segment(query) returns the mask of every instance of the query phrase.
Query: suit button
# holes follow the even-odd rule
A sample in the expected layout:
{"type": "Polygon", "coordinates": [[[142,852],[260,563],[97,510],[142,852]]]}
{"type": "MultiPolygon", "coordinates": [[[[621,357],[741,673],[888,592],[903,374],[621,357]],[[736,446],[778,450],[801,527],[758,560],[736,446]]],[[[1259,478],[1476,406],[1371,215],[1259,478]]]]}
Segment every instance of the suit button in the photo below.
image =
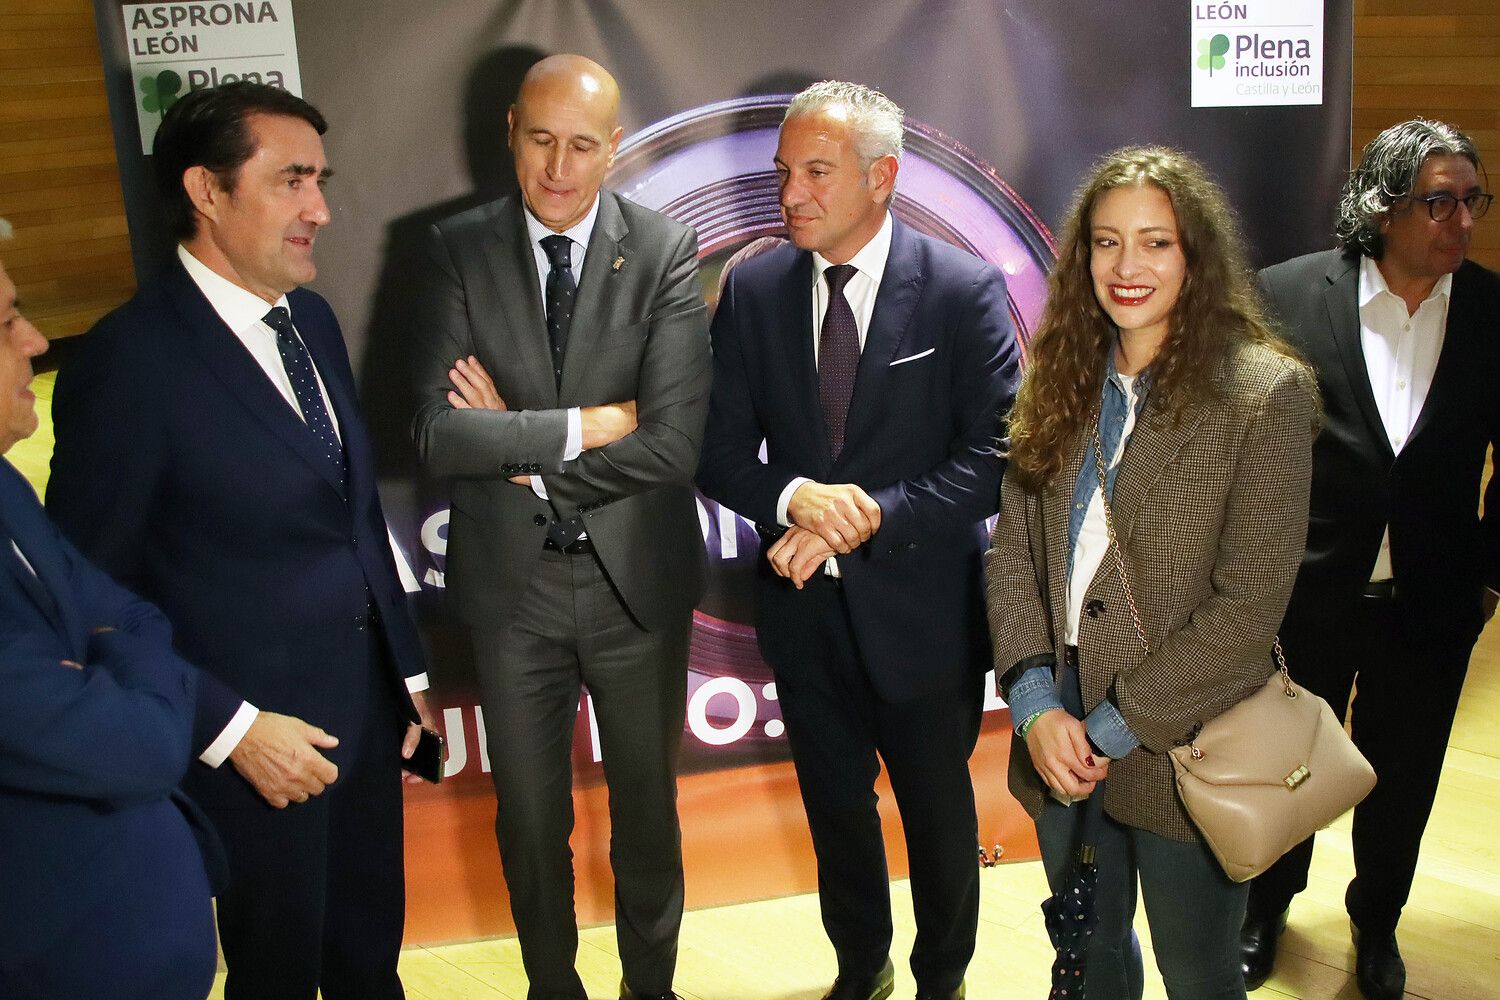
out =
{"type": "Polygon", "coordinates": [[[1088,602],[1084,608],[1084,612],[1091,618],[1097,619],[1106,609],[1105,603],[1100,600],[1095,599],[1088,602]]]}
{"type": "Polygon", "coordinates": [[[533,518],[533,523],[538,526],[544,526],[547,522],[546,516],[542,514],[536,514],[533,518]]]}

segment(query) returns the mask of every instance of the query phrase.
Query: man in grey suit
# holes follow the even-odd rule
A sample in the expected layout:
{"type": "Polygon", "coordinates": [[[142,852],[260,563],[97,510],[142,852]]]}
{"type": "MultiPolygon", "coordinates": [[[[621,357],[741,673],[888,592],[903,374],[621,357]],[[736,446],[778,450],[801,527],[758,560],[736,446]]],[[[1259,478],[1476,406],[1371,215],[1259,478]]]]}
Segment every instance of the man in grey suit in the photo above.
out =
{"type": "Polygon", "coordinates": [[[675,765],[683,726],[691,613],[702,590],[705,557],[691,485],[706,416],[711,357],[693,230],[599,188],[620,141],[617,86],[605,69],[578,55],[544,58],[527,74],[507,121],[520,192],[437,223],[431,233],[427,339],[418,363],[420,401],[413,432],[427,469],[452,481],[447,578],[457,616],[471,629],[498,805],[497,837],[532,1000],[582,1000],[568,839],[572,828],[571,743],[581,684],[592,696],[609,794],[622,998],[670,997],[683,899],[680,835],[675,806],[675,765]]]}

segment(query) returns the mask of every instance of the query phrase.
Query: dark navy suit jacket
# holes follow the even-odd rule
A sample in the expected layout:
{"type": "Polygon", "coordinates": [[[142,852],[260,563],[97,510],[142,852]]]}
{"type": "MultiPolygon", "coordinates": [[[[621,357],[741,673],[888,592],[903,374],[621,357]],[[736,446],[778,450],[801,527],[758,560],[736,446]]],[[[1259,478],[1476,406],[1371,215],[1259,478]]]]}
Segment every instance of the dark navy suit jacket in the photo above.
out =
{"type": "MultiPolygon", "coordinates": [[[[832,459],[821,412],[813,353],[811,254],[788,245],[742,262],[730,273],[713,319],[714,383],[698,481],[705,494],[776,534],[776,505],[781,492],[794,477],[860,485],[881,506],[882,524],[870,541],[838,561],[855,634],[873,683],[881,697],[897,702],[950,688],[990,666],[980,556],[987,543],[984,520],[998,510],[1003,461],[998,454],[1003,416],[1014,396],[1020,363],[1002,273],[985,262],[895,221],[889,255],[859,363],[842,454],[832,459]],[[768,462],[757,457],[764,438],[768,462]]],[[[757,628],[763,654],[778,671],[796,670],[805,651],[790,647],[778,622],[806,612],[809,602],[761,558],[757,596],[757,628]]]]}
{"type": "Polygon", "coordinates": [[[207,834],[201,815],[174,790],[187,766],[198,672],[172,652],[170,627],[157,609],[129,593],[87,562],[51,525],[27,482],[6,462],[0,462],[0,868],[0,995],[9,998],[204,997],[213,981],[215,958],[210,889],[198,843],[207,834]],[[26,564],[13,553],[12,540],[25,555],[26,564]]]}

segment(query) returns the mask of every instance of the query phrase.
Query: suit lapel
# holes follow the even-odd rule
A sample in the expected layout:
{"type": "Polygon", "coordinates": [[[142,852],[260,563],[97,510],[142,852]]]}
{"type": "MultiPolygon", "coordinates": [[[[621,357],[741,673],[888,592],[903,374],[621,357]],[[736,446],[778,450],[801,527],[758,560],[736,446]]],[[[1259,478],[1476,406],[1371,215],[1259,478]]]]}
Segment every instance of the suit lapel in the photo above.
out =
{"type": "Polygon", "coordinates": [[[1143,500],[1181,449],[1193,436],[1207,414],[1207,408],[1202,405],[1195,407],[1175,423],[1166,415],[1152,410],[1148,401],[1139,421],[1127,442],[1114,483],[1111,507],[1117,533],[1122,542],[1129,538],[1135,517],[1143,500]]]}
{"type": "Polygon", "coordinates": [[[599,209],[586,252],[565,351],[560,399],[576,399],[580,381],[585,375],[594,346],[602,332],[613,326],[610,305],[620,300],[618,290],[630,267],[630,253],[623,243],[629,231],[612,193],[600,190],[599,209]]]}
{"type": "Polygon", "coordinates": [[[845,452],[856,452],[861,435],[875,424],[884,397],[890,365],[903,341],[915,307],[921,296],[925,281],[917,255],[917,246],[905,226],[893,220],[892,240],[884,273],[881,279],[866,340],[860,356],[845,432],[845,452]]]}
{"type": "MultiPolygon", "coordinates": [[[[485,244],[485,261],[496,296],[487,311],[508,329],[511,341],[510,357],[518,359],[538,393],[544,407],[556,407],[558,400],[558,386],[554,376],[535,257],[525,225],[520,195],[514,195],[506,200],[496,219],[496,239],[485,244]]],[[[579,330],[576,305],[573,330],[579,330]]]]}
{"type": "Polygon", "coordinates": [[[1465,293],[1468,287],[1466,268],[1461,268],[1454,276],[1450,292],[1442,346],[1429,390],[1417,419],[1408,438],[1408,443],[1416,438],[1431,422],[1433,414],[1445,405],[1455,385],[1475,362],[1470,359],[1471,333],[1481,328],[1480,318],[1472,307],[1474,296],[1465,293]]]}
{"type": "MultiPolygon", "coordinates": [[[[233,331],[228,328],[179,263],[174,262],[164,276],[165,290],[183,319],[183,328],[194,350],[234,398],[275,437],[296,454],[335,491],[339,490],[336,474],[322,453],[317,440],[233,331]]],[[[293,315],[294,326],[300,317],[293,315]]]]}
{"type": "Polygon", "coordinates": [[[1324,294],[1332,334],[1342,360],[1351,396],[1366,424],[1367,433],[1389,461],[1394,457],[1373,393],[1364,357],[1358,309],[1359,285],[1359,262],[1338,254],[1326,275],[1327,283],[1324,294]]]}
{"type": "Polygon", "coordinates": [[[767,305],[772,322],[764,335],[767,347],[779,352],[780,357],[772,359],[767,371],[783,373],[793,413],[802,414],[796,425],[807,430],[809,452],[826,472],[830,462],[830,448],[822,414],[814,349],[814,338],[819,335],[812,322],[812,300],[813,268],[811,253],[787,248],[794,256],[776,286],[770,290],[774,300],[767,305]]]}
{"type": "Polygon", "coordinates": [[[1066,605],[1069,519],[1075,485],[1082,466],[1083,455],[1081,447],[1075,447],[1059,471],[1044,485],[1042,506],[1047,568],[1048,596],[1055,641],[1061,641],[1066,614],[1066,605]]]}
{"type": "Polygon", "coordinates": [[[365,489],[363,479],[370,470],[365,458],[370,452],[357,396],[352,386],[344,377],[347,370],[346,360],[331,339],[342,336],[338,329],[328,330],[315,328],[305,314],[303,323],[297,324],[296,303],[293,299],[293,320],[312,358],[326,390],[329,403],[337,420],[338,432],[345,457],[346,484],[344,493],[352,501],[357,497],[373,495],[365,489]]]}
{"type": "Polygon", "coordinates": [[[29,572],[14,551],[0,551],[0,559],[10,576],[58,632],[77,658],[83,653],[76,642],[83,636],[82,625],[72,601],[61,549],[53,540],[51,527],[29,483],[6,461],[0,475],[4,477],[3,497],[0,501],[0,526],[8,535],[0,543],[8,550],[12,539],[31,567],[29,572]]]}

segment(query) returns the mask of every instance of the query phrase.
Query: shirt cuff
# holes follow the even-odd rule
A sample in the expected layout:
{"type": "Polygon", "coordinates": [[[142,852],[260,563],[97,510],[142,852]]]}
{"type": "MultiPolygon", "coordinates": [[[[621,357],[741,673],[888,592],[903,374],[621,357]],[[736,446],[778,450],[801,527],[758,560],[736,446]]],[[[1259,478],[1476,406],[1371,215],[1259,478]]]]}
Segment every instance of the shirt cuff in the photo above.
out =
{"type": "Polygon", "coordinates": [[[1054,708],[1063,708],[1056,692],[1052,670],[1045,666],[1037,666],[1027,669],[1011,687],[1007,701],[1012,714],[1013,730],[1019,735],[1020,726],[1029,718],[1040,712],[1054,708]]]}
{"type": "Polygon", "coordinates": [[[583,435],[581,413],[581,407],[572,407],[567,410],[567,435],[562,459],[564,462],[576,460],[583,450],[583,435]]]}
{"type": "Polygon", "coordinates": [[[546,489],[541,476],[532,474],[529,478],[530,486],[535,495],[545,501],[549,499],[546,489]]]}
{"type": "Polygon", "coordinates": [[[427,690],[430,686],[429,675],[425,672],[405,678],[405,682],[408,693],[418,693],[427,690]]]}
{"type": "Polygon", "coordinates": [[[258,715],[258,709],[248,702],[242,702],[228,724],[219,735],[198,757],[201,762],[212,768],[217,768],[223,763],[239,744],[258,715]]]}
{"type": "Polygon", "coordinates": [[[791,497],[801,485],[813,481],[805,477],[797,477],[790,481],[779,496],[777,503],[777,523],[783,527],[791,527],[792,523],[789,519],[788,510],[791,497]]]}
{"type": "Polygon", "coordinates": [[[1125,757],[1140,744],[1139,739],[1131,732],[1119,710],[1112,702],[1106,699],[1090,712],[1084,721],[1088,738],[1096,748],[1112,760],[1125,757]]]}

